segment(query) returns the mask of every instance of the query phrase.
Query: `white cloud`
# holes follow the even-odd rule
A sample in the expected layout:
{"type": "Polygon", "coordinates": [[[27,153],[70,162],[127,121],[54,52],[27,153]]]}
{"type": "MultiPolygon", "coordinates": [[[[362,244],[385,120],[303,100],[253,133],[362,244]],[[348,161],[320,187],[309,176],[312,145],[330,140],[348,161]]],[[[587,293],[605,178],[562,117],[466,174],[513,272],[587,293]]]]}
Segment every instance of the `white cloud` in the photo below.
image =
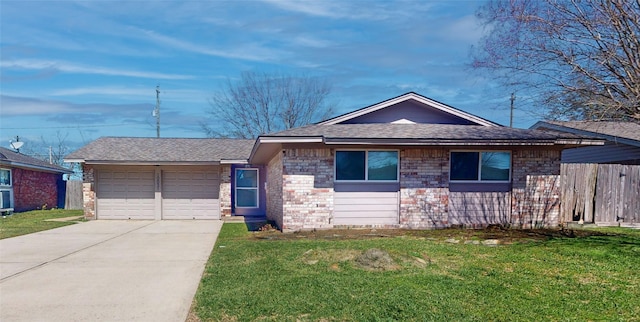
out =
{"type": "Polygon", "coordinates": [[[376,21],[390,19],[399,19],[403,17],[417,15],[418,12],[425,14],[434,4],[417,1],[392,1],[388,2],[358,1],[310,1],[288,0],[261,0],[264,2],[284,10],[320,17],[336,19],[367,20],[371,20],[376,21]],[[411,10],[405,9],[410,6],[411,10]]]}
{"type": "Polygon", "coordinates": [[[231,49],[215,49],[159,34],[153,31],[144,30],[147,39],[166,46],[178,49],[197,53],[212,56],[235,59],[240,59],[254,61],[270,61],[281,57],[283,54],[275,50],[260,46],[256,44],[247,44],[231,49]]]}
{"type": "Polygon", "coordinates": [[[38,99],[9,96],[5,95],[0,95],[0,105],[3,107],[0,110],[0,114],[4,117],[22,115],[27,115],[58,114],[70,113],[74,112],[73,106],[65,102],[55,101],[47,101],[38,99]]]}
{"type": "Polygon", "coordinates": [[[452,24],[447,25],[443,33],[454,40],[463,41],[469,43],[475,43],[481,39],[486,33],[486,31],[479,23],[478,19],[473,15],[468,15],[454,21],[452,24]]]}
{"type": "Polygon", "coordinates": [[[140,71],[94,66],[86,66],[63,61],[55,60],[21,59],[17,60],[0,61],[0,67],[8,69],[44,70],[54,70],[67,73],[84,74],[90,74],[114,76],[121,76],[141,78],[182,80],[187,79],[192,79],[195,77],[188,75],[170,74],[140,71]]]}

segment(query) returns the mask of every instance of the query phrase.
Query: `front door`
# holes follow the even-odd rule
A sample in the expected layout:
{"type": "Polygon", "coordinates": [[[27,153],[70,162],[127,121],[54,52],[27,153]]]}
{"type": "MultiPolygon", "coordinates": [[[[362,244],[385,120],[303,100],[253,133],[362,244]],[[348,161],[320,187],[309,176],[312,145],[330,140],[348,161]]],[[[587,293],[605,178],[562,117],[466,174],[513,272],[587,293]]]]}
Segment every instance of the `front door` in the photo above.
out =
{"type": "Polygon", "coordinates": [[[265,204],[266,198],[264,188],[264,167],[239,167],[233,167],[232,192],[232,198],[233,212],[235,215],[250,216],[265,216],[265,204]]]}

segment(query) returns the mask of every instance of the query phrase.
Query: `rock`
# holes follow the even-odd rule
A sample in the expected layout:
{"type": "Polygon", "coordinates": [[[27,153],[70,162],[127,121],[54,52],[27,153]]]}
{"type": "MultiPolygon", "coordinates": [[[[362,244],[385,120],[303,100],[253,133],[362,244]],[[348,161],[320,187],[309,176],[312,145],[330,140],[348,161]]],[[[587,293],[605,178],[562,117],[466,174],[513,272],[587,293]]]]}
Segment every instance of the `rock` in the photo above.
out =
{"type": "Polygon", "coordinates": [[[463,243],[465,244],[469,244],[478,245],[480,244],[480,241],[476,240],[467,240],[463,243]]]}
{"type": "Polygon", "coordinates": [[[419,263],[425,265],[427,264],[427,261],[423,259],[418,257],[414,257],[414,260],[419,263]]]}
{"type": "Polygon", "coordinates": [[[482,241],[482,244],[488,246],[496,246],[500,244],[500,240],[494,239],[489,239],[482,241]]]}
{"type": "Polygon", "coordinates": [[[456,244],[460,243],[460,240],[459,240],[452,238],[448,238],[450,239],[446,239],[445,242],[450,243],[456,244]]]}

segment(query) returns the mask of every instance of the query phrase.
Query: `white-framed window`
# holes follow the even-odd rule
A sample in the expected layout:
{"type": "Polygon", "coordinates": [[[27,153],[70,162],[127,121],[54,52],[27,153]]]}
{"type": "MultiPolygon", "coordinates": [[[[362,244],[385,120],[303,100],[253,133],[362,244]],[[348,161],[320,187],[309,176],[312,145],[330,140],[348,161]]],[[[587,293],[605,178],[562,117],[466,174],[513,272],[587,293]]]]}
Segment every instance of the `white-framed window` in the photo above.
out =
{"type": "Polygon", "coordinates": [[[510,182],[511,178],[511,151],[450,151],[450,181],[471,182],[510,182]]]}
{"type": "Polygon", "coordinates": [[[259,191],[258,187],[259,179],[259,170],[256,168],[237,168],[235,172],[235,207],[240,208],[259,208],[259,191]]]}
{"type": "Polygon", "coordinates": [[[12,205],[12,191],[9,189],[1,189],[0,192],[0,208],[3,209],[8,209],[13,208],[12,205]]]}
{"type": "Polygon", "coordinates": [[[350,181],[389,182],[387,181],[397,182],[399,175],[399,150],[337,150],[335,153],[334,171],[335,181],[350,181]]]}
{"type": "Polygon", "coordinates": [[[0,186],[3,186],[8,187],[12,186],[11,174],[12,174],[10,169],[0,169],[0,186]]]}

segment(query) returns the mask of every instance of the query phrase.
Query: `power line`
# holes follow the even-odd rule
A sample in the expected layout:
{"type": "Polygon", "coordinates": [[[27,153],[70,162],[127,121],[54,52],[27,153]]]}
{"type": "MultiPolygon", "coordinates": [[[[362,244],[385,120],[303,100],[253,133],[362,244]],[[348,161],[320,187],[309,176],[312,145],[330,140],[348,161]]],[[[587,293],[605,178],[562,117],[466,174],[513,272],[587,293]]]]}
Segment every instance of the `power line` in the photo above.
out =
{"type": "Polygon", "coordinates": [[[8,130],[8,129],[15,130],[39,129],[75,129],[92,128],[105,127],[124,126],[137,125],[135,124],[125,124],[119,123],[121,124],[113,124],[93,125],[71,126],[50,126],[28,127],[15,127],[11,128],[3,127],[1,128],[8,130]]]}

